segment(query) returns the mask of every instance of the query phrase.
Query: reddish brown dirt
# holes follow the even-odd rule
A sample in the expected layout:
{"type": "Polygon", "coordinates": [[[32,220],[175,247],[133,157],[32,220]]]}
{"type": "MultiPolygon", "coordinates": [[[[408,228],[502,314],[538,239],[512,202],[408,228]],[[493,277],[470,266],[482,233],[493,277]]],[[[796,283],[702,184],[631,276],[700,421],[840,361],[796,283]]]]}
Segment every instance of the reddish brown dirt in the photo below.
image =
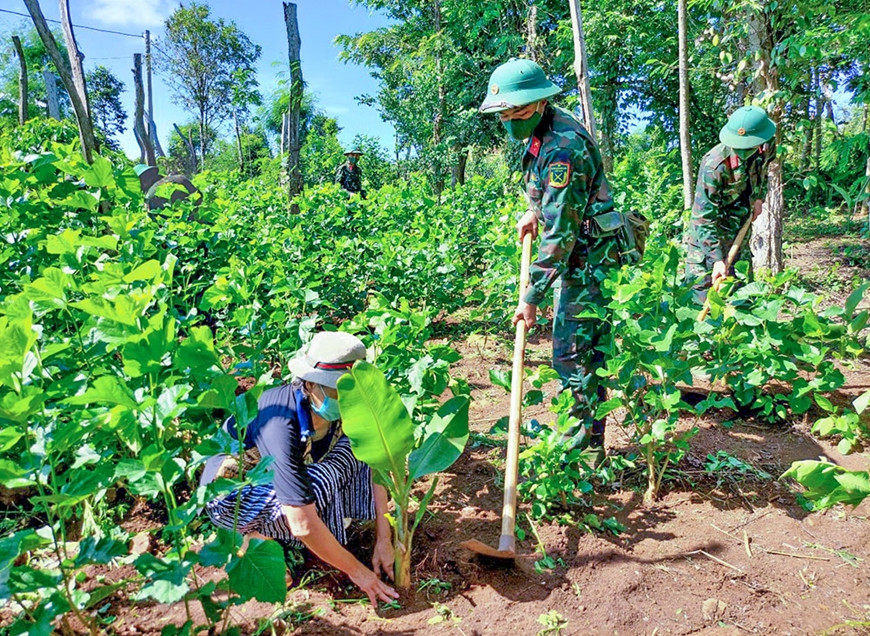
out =
{"type": "MultiPolygon", "coordinates": [[[[463,635],[606,634],[610,635],[703,634],[707,636],[828,634],[837,636],[870,634],[870,500],[855,509],[839,507],[824,512],[806,513],[786,483],[756,477],[709,475],[703,470],[707,455],[723,450],[777,477],[793,460],[825,457],[852,469],[868,469],[868,452],[842,457],[829,443],[811,438],[807,418],[785,425],[768,425],[754,421],[728,420],[734,414],[720,413],[682,424],[700,428],[677,475],[665,484],[662,498],[654,507],[643,507],[641,474],[626,475],[620,487],[602,486],[585,511],[615,517],[629,529],[620,536],[587,533],[573,526],[538,523],[543,549],[559,563],[553,570],[535,571],[541,555],[531,537],[518,543],[519,558],[507,565],[483,561],[458,545],[471,537],[496,546],[500,528],[502,489],[499,462],[504,449],[471,444],[462,458],[441,479],[437,494],[414,542],[414,587],[436,578],[451,584],[449,591],[411,591],[403,596],[399,608],[372,611],[345,577],[312,559],[296,572],[297,585],[283,607],[251,602],[231,610],[230,620],[243,634],[282,633],[330,635],[377,634],[395,635],[456,633],[463,635]],[[568,622],[561,632],[544,632],[539,617],[554,610],[568,622]]],[[[454,372],[473,386],[472,428],[483,433],[508,412],[508,395],[489,381],[488,369],[509,369],[512,343],[499,336],[475,336],[457,345],[464,356],[454,372]]],[[[186,621],[184,605],[166,606],[132,601],[135,588],[114,595],[106,615],[116,617],[107,634],[158,634],[166,624],[186,621]]],[[[870,365],[865,359],[846,372],[849,386],[836,402],[845,404],[870,382],[870,365]]],[[[159,528],[159,518],[138,506],[124,526],[131,534],[159,528]]],[[[548,338],[532,335],[527,360],[529,367],[549,361],[548,338]]],[[[356,529],[350,549],[367,562],[373,541],[370,529],[356,529]]],[[[628,451],[628,436],[611,420],[606,441],[611,453],[628,451]]],[[[130,566],[91,572],[114,582],[132,574],[130,566]]],[[[545,406],[527,410],[524,417],[549,422],[545,406]]],[[[190,604],[195,623],[207,624],[200,607],[190,604]]],[[[199,574],[205,582],[223,576],[221,571],[204,570],[199,574]]],[[[521,526],[529,528],[521,512],[521,526]]]]}

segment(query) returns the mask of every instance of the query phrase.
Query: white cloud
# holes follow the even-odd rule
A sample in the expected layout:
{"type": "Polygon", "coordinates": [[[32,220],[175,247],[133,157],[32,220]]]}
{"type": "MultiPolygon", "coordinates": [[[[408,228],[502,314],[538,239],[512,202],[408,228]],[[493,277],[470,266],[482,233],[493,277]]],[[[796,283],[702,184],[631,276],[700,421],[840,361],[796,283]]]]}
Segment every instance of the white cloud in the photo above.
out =
{"type": "Polygon", "coordinates": [[[172,9],[171,0],[158,0],[149,2],[141,0],[94,0],[90,5],[87,11],[89,17],[111,26],[131,26],[152,27],[161,26],[172,9]]]}
{"type": "Polygon", "coordinates": [[[328,114],[332,115],[336,115],[345,114],[349,112],[349,108],[340,106],[330,106],[328,105],[323,107],[323,110],[328,114]]]}

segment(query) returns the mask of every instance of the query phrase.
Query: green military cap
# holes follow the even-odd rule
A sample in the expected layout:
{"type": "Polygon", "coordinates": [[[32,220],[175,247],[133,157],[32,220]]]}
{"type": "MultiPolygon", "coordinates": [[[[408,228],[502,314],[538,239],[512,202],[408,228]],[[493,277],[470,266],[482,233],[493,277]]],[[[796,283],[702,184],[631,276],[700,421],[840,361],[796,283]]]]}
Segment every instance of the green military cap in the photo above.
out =
{"type": "Polygon", "coordinates": [[[719,136],[720,141],[731,148],[740,149],[750,149],[761,145],[769,141],[775,135],[776,125],[762,108],[755,106],[745,106],[735,111],[721,130],[719,136]]]}
{"type": "Polygon", "coordinates": [[[478,110],[483,113],[494,113],[529,104],[555,95],[561,92],[561,88],[547,78],[542,68],[536,63],[530,60],[514,58],[496,68],[490,77],[486,97],[478,110]]]}
{"type": "Polygon", "coordinates": [[[347,150],[344,154],[345,156],[355,154],[360,155],[364,155],[365,153],[357,146],[355,146],[351,148],[353,149],[347,150]]]}

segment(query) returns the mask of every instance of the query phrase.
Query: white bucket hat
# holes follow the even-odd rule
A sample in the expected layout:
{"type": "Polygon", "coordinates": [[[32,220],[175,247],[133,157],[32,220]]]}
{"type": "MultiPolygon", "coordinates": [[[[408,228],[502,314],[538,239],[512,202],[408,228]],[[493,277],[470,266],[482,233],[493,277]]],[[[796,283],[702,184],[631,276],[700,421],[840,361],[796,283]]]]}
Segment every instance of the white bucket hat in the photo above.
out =
{"type": "Polygon", "coordinates": [[[366,349],[361,340],[350,334],[342,332],[318,332],[312,339],[306,351],[298,355],[289,362],[288,366],[295,378],[332,388],[336,388],[338,379],[352,368],[354,361],[366,359],[366,349]]]}

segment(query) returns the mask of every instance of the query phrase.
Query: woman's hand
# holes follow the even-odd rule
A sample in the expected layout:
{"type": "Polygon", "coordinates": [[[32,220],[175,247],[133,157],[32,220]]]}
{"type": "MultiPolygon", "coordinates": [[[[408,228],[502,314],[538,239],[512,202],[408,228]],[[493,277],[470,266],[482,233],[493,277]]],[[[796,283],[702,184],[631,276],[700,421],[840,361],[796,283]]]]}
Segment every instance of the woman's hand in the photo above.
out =
{"type": "Polygon", "coordinates": [[[353,574],[349,574],[350,580],[365,593],[367,594],[373,608],[377,609],[379,600],[385,602],[389,602],[399,597],[398,593],[390,586],[382,582],[374,572],[363,566],[353,574]]]}
{"type": "Polygon", "coordinates": [[[394,561],[395,555],[391,541],[389,537],[385,539],[379,538],[375,544],[372,559],[373,572],[377,575],[385,574],[390,580],[394,580],[394,561]]]}

